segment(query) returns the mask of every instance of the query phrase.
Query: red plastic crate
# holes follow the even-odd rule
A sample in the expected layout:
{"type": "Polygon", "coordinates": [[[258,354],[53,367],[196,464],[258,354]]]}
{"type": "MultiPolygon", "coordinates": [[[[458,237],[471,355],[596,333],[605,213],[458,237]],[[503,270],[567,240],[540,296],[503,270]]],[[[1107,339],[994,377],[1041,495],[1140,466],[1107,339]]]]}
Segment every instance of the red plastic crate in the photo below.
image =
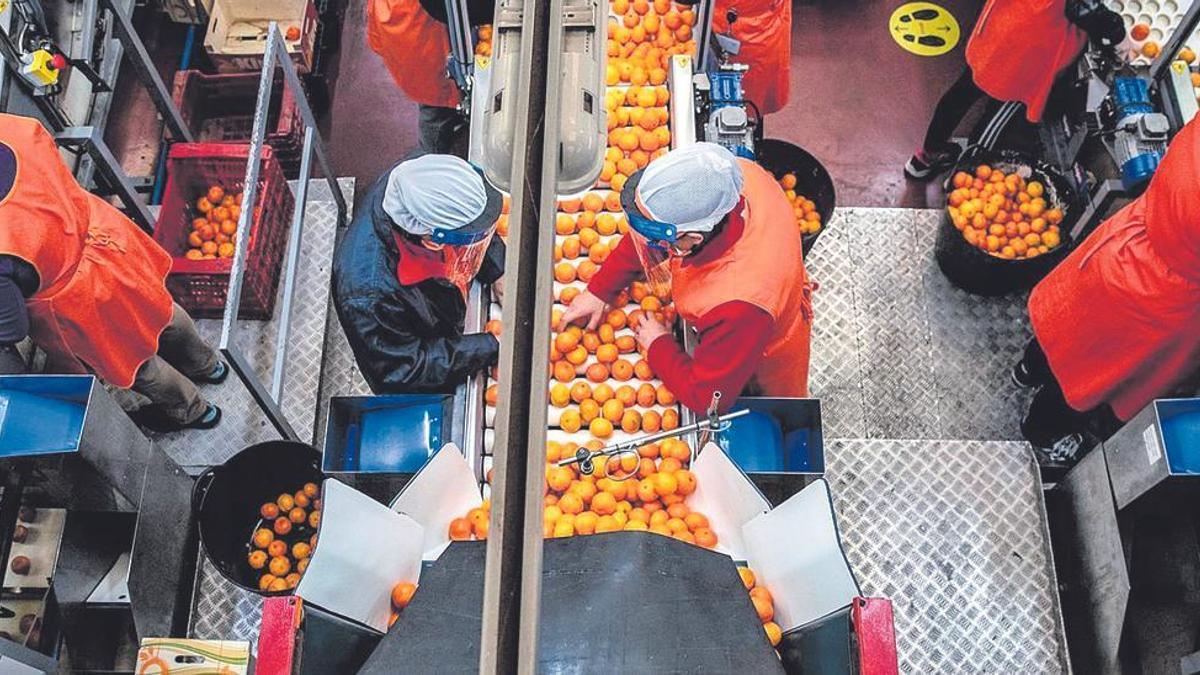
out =
{"type": "MultiPolygon", "coordinates": [[[[234,192],[242,192],[250,145],[215,143],[173,144],[167,159],[167,180],[154,238],[174,259],[166,286],[178,303],[196,317],[215,318],[223,316],[233,259],[190,260],[184,257],[193,219],[199,216],[194,204],[213,184],[234,192]]],[[[258,208],[252,219],[239,314],[242,319],[269,319],[273,313],[285,247],[294,207],[294,197],[271,147],[264,147],[257,197],[258,208]]]]}
{"type": "MultiPolygon", "coordinates": [[[[183,120],[197,142],[250,143],[260,79],[260,73],[206,74],[195,69],[176,72],[173,89],[173,100],[179,109],[183,120]]],[[[285,172],[297,176],[303,145],[303,122],[295,99],[282,81],[282,76],[278,76],[274,82],[268,113],[265,142],[272,147],[285,172]]]]}

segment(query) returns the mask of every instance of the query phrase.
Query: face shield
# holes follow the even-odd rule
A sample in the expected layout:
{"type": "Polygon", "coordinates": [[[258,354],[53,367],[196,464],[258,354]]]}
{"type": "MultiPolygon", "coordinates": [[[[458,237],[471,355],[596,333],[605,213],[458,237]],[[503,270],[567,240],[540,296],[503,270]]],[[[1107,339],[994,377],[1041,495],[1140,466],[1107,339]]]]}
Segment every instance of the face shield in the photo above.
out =
{"type": "Polygon", "coordinates": [[[671,291],[671,258],[685,255],[673,247],[677,237],[677,229],[674,224],[664,223],[647,217],[637,199],[636,191],[643,173],[637,172],[626,184],[621,193],[621,202],[630,226],[629,236],[637,253],[652,292],[660,297],[668,297],[671,291]]]}
{"type": "Polygon", "coordinates": [[[460,288],[465,295],[468,291],[471,283],[479,272],[496,229],[496,222],[494,218],[487,220],[483,217],[463,228],[449,229],[434,227],[426,246],[434,250],[441,250],[445,264],[446,278],[460,288]]]}
{"type": "Polygon", "coordinates": [[[425,249],[441,253],[442,261],[441,275],[454,284],[466,295],[485,258],[503,208],[503,195],[485,180],[480,169],[456,157],[435,155],[426,156],[399,164],[392,172],[383,199],[383,208],[398,229],[417,239],[425,249]]]}

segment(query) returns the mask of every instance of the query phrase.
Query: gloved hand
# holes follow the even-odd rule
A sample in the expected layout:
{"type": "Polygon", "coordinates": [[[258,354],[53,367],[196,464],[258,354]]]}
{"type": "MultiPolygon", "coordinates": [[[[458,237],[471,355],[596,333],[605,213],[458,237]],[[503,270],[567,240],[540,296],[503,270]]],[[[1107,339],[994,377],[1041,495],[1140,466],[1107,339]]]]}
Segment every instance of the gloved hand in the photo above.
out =
{"type": "Polygon", "coordinates": [[[1107,7],[1099,0],[1076,0],[1067,4],[1066,12],[1068,20],[1087,32],[1091,41],[1099,47],[1113,47],[1123,41],[1126,35],[1124,23],[1121,16],[1107,7]]]}

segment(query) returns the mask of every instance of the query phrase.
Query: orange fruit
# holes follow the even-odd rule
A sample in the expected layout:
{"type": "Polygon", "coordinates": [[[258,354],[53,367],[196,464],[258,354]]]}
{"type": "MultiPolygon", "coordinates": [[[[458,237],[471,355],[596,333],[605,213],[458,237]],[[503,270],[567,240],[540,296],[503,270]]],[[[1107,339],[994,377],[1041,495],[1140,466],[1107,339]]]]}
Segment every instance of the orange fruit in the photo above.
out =
{"type": "Polygon", "coordinates": [[[604,418],[613,423],[619,423],[625,412],[625,407],[623,403],[616,399],[611,399],[603,404],[602,409],[602,414],[604,418]]]}
{"type": "Polygon", "coordinates": [[[599,516],[610,515],[617,511],[617,501],[611,493],[605,492],[598,492],[592,500],[591,507],[592,511],[599,516]]]}
{"type": "Polygon", "coordinates": [[[559,425],[562,430],[569,433],[573,433],[579,430],[582,425],[582,420],[579,411],[575,410],[565,410],[560,417],[559,425]]]}
{"type": "Polygon", "coordinates": [[[261,517],[268,520],[272,520],[279,516],[279,507],[273,502],[266,502],[260,508],[260,513],[261,517]]]}
{"type": "Polygon", "coordinates": [[[599,268],[594,262],[585,259],[581,261],[576,269],[576,273],[580,281],[588,282],[595,274],[599,268]]]}
{"type": "Polygon", "coordinates": [[[636,392],[630,385],[621,385],[616,391],[614,397],[623,403],[627,408],[633,406],[636,402],[636,392]]]}
{"type": "Polygon", "coordinates": [[[593,353],[601,346],[601,339],[596,333],[588,332],[582,336],[581,344],[588,353],[593,353]]]}
{"type": "Polygon", "coordinates": [[[697,482],[695,476],[690,471],[681,469],[675,472],[673,476],[676,482],[678,494],[685,496],[692,494],[695,490],[697,486],[697,482]]]}
{"type": "Polygon", "coordinates": [[[674,494],[678,488],[678,483],[673,474],[660,472],[655,474],[653,478],[655,490],[658,495],[662,497],[674,494]]]}
{"type": "Polygon", "coordinates": [[[262,569],[266,566],[268,559],[268,554],[261,550],[254,550],[248,556],[248,563],[252,569],[262,569]]]}
{"type": "MultiPolygon", "coordinates": [[[[774,609],[771,603],[763,600],[759,597],[754,597],[752,594],[751,600],[755,610],[761,621],[765,623],[771,622],[774,617],[774,609]]],[[[753,590],[759,590],[757,588],[753,590]]]]}
{"type": "MultiPolygon", "coordinates": [[[[655,483],[651,478],[646,478],[639,481],[637,485],[637,498],[643,502],[654,502],[657,498],[657,493],[655,489],[655,483]]],[[[655,524],[655,515],[651,513],[650,524],[655,524]]],[[[666,518],[664,512],[664,518],[659,522],[665,522],[666,518]]]]}
{"type": "Polygon", "coordinates": [[[611,369],[611,373],[613,378],[619,381],[628,381],[633,375],[633,366],[626,359],[619,359],[612,364],[611,369]]]}
{"type": "Polygon", "coordinates": [[[635,433],[639,431],[641,427],[641,415],[635,410],[626,410],[623,414],[620,423],[621,429],[628,433],[635,433]]]}
{"type": "Polygon", "coordinates": [[[676,400],[675,396],[663,385],[659,385],[656,390],[656,400],[659,405],[667,406],[671,406],[675,404],[676,400]]]}
{"type": "Polygon", "coordinates": [[[304,509],[296,507],[289,511],[288,518],[292,523],[299,524],[303,523],[306,519],[307,515],[304,509]]]}
{"type": "Polygon", "coordinates": [[[575,219],[565,214],[558,214],[556,218],[556,233],[562,235],[569,235],[574,233],[576,229],[575,219]]]}
{"type": "Polygon", "coordinates": [[[278,556],[270,559],[268,566],[268,569],[273,576],[280,577],[284,577],[291,571],[291,563],[286,557],[278,556]]]}
{"type": "Polygon", "coordinates": [[[581,403],[591,397],[591,389],[587,382],[577,382],[571,387],[570,392],[571,399],[576,403],[581,403]]]}
{"type": "Polygon", "coordinates": [[[659,431],[662,427],[662,418],[658,412],[651,410],[642,414],[642,430],[649,433],[653,433],[659,431]]]}
{"type": "Polygon", "coordinates": [[[575,379],[576,369],[571,363],[564,361],[557,361],[553,367],[553,378],[562,383],[568,383],[575,379]]]}
{"type": "Polygon", "coordinates": [[[582,345],[578,346],[572,351],[564,355],[565,360],[575,366],[579,366],[586,362],[588,355],[587,349],[582,345]]]}
{"type": "Polygon", "coordinates": [[[749,567],[739,567],[738,570],[739,575],[743,584],[747,590],[753,589],[757,580],[754,573],[749,567]]]}
{"type": "Polygon", "coordinates": [[[603,200],[605,200],[604,207],[607,211],[616,212],[621,212],[620,197],[619,192],[615,191],[609,191],[603,200]]]}
{"type": "Polygon", "coordinates": [[[677,411],[673,409],[668,409],[662,413],[662,429],[665,431],[669,431],[679,427],[679,416],[677,411]]]}
{"type": "Polygon", "coordinates": [[[768,640],[773,647],[778,646],[782,638],[782,631],[779,625],[773,621],[764,622],[764,629],[768,640]]]}
{"type": "Polygon", "coordinates": [[[1147,41],[1142,45],[1141,50],[1142,55],[1152,59],[1158,56],[1161,52],[1161,48],[1157,42],[1153,41],[1147,41]]]}
{"type": "Polygon", "coordinates": [[[637,390],[637,404],[643,407],[652,407],[655,403],[655,388],[653,384],[647,383],[642,383],[637,390]]]}
{"type": "Polygon", "coordinates": [[[585,374],[588,380],[598,383],[603,382],[608,379],[609,373],[608,367],[601,363],[597,363],[589,366],[587,369],[585,374]]]}
{"type": "Polygon", "coordinates": [[[405,608],[411,602],[416,590],[416,585],[409,582],[400,582],[392,588],[390,596],[391,602],[394,608],[398,610],[405,608]]]}
{"type": "Polygon", "coordinates": [[[581,497],[573,493],[567,493],[560,498],[557,505],[563,514],[568,514],[573,515],[581,513],[584,505],[581,497]]]}
{"type": "Polygon", "coordinates": [[[288,534],[292,529],[292,522],[286,517],[281,516],[276,518],[273,524],[272,528],[275,534],[280,536],[288,534]]]}
{"type": "Polygon", "coordinates": [[[472,527],[470,521],[465,518],[456,518],[451,521],[448,534],[451,540],[458,541],[469,540],[472,535],[472,527]]]}
{"type": "Polygon", "coordinates": [[[1129,34],[1131,39],[1138,41],[1146,40],[1150,33],[1150,26],[1144,23],[1138,23],[1131,27],[1129,34]]]}
{"type": "Polygon", "coordinates": [[[555,266],[554,273],[555,279],[561,283],[569,283],[575,280],[577,273],[576,268],[570,264],[564,262],[555,266]]]}
{"type": "Polygon", "coordinates": [[[611,437],[613,430],[613,424],[609,420],[602,417],[598,417],[589,424],[589,429],[590,433],[598,438],[605,439],[611,437]]]}
{"type": "Polygon", "coordinates": [[[694,532],[700,529],[709,529],[709,522],[706,516],[697,512],[689,512],[684,518],[685,522],[690,530],[694,532]]]}
{"type": "Polygon", "coordinates": [[[644,380],[650,380],[654,378],[654,373],[647,361],[643,359],[640,359],[634,365],[634,373],[637,378],[644,380]]]}
{"type": "Polygon", "coordinates": [[[583,420],[583,424],[592,424],[593,419],[600,417],[600,404],[593,399],[589,399],[580,403],[580,416],[583,420]]]}
{"type": "MultiPolygon", "coordinates": [[[[618,347],[614,344],[602,344],[596,351],[597,360],[602,363],[613,363],[618,359],[619,353],[618,347]]],[[[612,328],[606,324],[603,328],[607,328],[612,331],[612,328]]]]}

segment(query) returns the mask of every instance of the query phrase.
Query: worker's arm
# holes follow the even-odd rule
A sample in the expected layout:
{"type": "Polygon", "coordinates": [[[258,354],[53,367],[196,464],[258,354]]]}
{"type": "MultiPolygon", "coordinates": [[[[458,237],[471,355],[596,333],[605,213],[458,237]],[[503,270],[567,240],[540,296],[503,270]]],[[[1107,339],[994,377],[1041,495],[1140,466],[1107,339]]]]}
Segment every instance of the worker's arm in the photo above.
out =
{"type": "Polygon", "coordinates": [[[15,277],[16,271],[14,261],[10,256],[0,255],[0,345],[12,345],[18,343],[28,335],[29,323],[25,297],[15,277]]]}
{"type": "Polygon", "coordinates": [[[371,301],[365,298],[358,298],[344,303],[338,308],[343,327],[349,326],[347,336],[355,352],[358,364],[374,393],[448,393],[470,376],[494,365],[498,359],[499,343],[491,333],[466,334],[455,337],[424,337],[413,334],[402,319],[410,313],[385,299],[371,301]]]}
{"type": "Polygon", "coordinates": [[[631,237],[625,235],[587,285],[587,290],[607,304],[613,303],[621,293],[633,282],[644,276],[644,271],[631,237]]]}
{"type": "Polygon", "coordinates": [[[700,342],[690,357],[669,333],[654,339],[648,350],[647,359],[652,369],[681,403],[696,412],[703,414],[709,406],[714,390],[722,393],[722,410],[728,410],[756,371],[775,322],[766,311],[748,302],[734,301],[719,305],[696,322],[700,342]]]}

